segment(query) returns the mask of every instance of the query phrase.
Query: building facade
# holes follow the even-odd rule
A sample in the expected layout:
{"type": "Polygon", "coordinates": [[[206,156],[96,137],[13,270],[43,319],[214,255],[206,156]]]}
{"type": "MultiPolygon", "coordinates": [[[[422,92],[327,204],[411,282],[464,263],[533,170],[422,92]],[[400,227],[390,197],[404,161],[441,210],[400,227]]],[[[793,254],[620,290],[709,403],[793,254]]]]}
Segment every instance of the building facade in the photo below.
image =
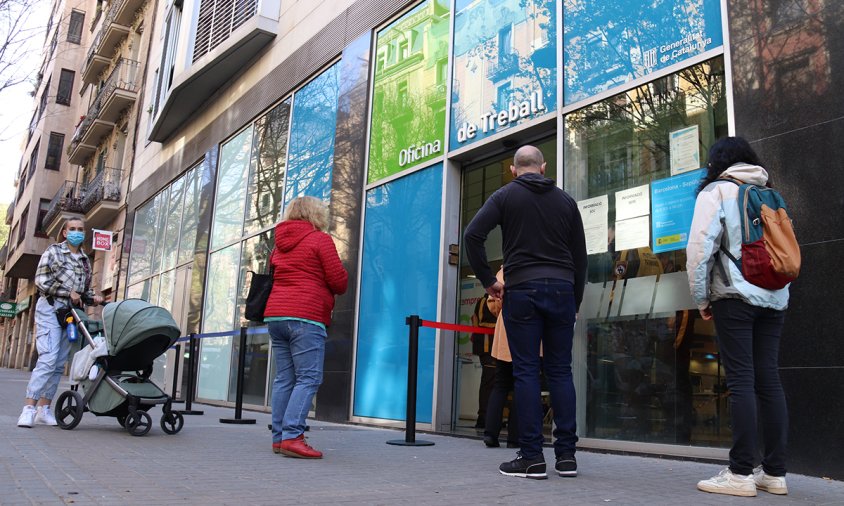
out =
{"type": "MultiPolygon", "coordinates": [[[[697,187],[710,145],[724,135],[742,135],[753,143],[791,207],[806,262],[800,279],[795,283],[782,346],[781,368],[791,412],[790,471],[843,478],[839,424],[843,358],[832,318],[837,282],[819,266],[834,265],[844,237],[840,226],[822,218],[841,211],[841,197],[829,190],[839,178],[842,106],[834,94],[844,75],[844,4],[821,0],[735,1],[729,0],[662,0],[647,5],[627,0],[389,0],[194,2],[148,1],[149,63],[141,81],[121,250],[113,289],[119,297],[141,297],[170,309],[186,333],[211,334],[239,329],[251,272],[265,272],[273,241],[273,229],[290,199],[307,194],[330,202],[332,235],[350,276],[349,292],[338,298],[328,335],[324,381],[313,408],[316,419],[402,426],[405,419],[409,314],[436,321],[466,323],[482,290],[461,250],[462,231],[489,195],[511,180],[509,168],[516,147],[530,142],[544,151],[550,176],[579,202],[588,240],[590,274],[575,334],[574,365],[581,446],[601,449],[724,459],[731,442],[728,394],[711,323],[699,319],[689,296],[685,270],[685,244],[697,187]]],[[[420,428],[473,435],[480,367],[465,334],[423,328],[420,332],[416,413],[420,428]]],[[[231,336],[201,338],[197,395],[204,402],[230,405],[235,399],[238,345],[231,336]]],[[[267,409],[274,363],[266,333],[248,335],[244,402],[256,409],[267,409]]],[[[493,232],[486,246],[494,267],[502,263],[500,236],[493,232]]],[[[161,361],[171,370],[176,353],[161,361]]]]}

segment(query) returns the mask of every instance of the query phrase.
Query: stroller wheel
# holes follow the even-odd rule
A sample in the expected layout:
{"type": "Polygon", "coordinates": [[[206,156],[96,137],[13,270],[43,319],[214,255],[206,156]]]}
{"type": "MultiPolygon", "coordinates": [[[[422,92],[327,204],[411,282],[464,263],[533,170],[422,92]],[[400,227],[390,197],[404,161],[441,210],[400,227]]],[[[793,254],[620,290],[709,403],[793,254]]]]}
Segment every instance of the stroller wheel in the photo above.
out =
{"type": "Polygon", "coordinates": [[[163,431],[168,434],[171,435],[178,433],[183,428],[184,420],[182,414],[177,411],[170,411],[163,414],[160,421],[160,425],[163,431]]]}
{"type": "Polygon", "coordinates": [[[139,410],[134,413],[129,413],[126,418],[124,426],[131,435],[136,436],[142,436],[148,433],[151,428],[152,421],[150,415],[145,411],[139,410]]]}
{"type": "Polygon", "coordinates": [[[62,393],[57,400],[56,405],[56,421],[61,429],[70,430],[76,427],[80,422],[83,415],[83,397],[76,391],[69,390],[62,393]]]}

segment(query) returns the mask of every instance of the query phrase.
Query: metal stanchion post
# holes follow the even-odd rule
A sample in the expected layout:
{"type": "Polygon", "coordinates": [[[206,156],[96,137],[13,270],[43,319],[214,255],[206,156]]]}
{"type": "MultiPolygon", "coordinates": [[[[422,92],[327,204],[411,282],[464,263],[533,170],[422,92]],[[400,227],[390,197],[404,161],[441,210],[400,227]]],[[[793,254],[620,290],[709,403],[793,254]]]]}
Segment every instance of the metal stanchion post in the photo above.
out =
{"type": "Polygon", "coordinates": [[[409,335],[409,346],[407,396],[406,423],[406,435],[404,440],[389,440],[386,444],[404,446],[430,446],[435,444],[430,441],[415,440],[416,426],[416,407],[417,385],[418,340],[419,328],[421,325],[421,321],[418,315],[412,315],[406,318],[406,324],[410,326],[409,335]]]}
{"type": "Polygon", "coordinates": [[[243,389],[245,366],[247,339],[247,327],[241,327],[240,338],[240,346],[238,356],[238,369],[236,389],[235,418],[221,418],[219,422],[229,424],[255,424],[257,419],[245,419],[241,417],[242,413],[243,389]]]}
{"type": "MultiPolygon", "coordinates": [[[[181,344],[175,344],[175,359],[173,364],[172,387],[172,393],[171,397],[173,403],[183,402],[176,399],[178,391],[179,365],[180,361],[183,360],[182,348],[181,344]]],[[[182,392],[182,396],[184,399],[184,392],[182,392]]]]}
{"type": "Polygon", "coordinates": [[[188,379],[187,392],[185,395],[185,410],[179,410],[182,415],[203,415],[204,411],[192,409],[192,402],[195,395],[197,369],[198,341],[194,332],[189,335],[189,343],[188,347],[189,351],[188,366],[188,379]]]}

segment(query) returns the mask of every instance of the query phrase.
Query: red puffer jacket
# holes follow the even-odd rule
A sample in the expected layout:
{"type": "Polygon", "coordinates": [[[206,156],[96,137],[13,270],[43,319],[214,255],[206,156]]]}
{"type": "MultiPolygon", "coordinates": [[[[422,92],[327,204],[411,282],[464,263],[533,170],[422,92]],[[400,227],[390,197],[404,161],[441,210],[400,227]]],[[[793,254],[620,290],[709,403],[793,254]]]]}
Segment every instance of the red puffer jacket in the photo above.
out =
{"type": "Polygon", "coordinates": [[[334,303],[334,296],[344,293],[347,288],[348,274],[341,262],[332,238],[327,234],[316,230],[312,224],[306,221],[290,220],[279,223],[275,230],[275,248],[272,253],[271,262],[275,270],[273,286],[265,311],[265,317],[296,317],[320,322],[329,326],[334,303]]]}

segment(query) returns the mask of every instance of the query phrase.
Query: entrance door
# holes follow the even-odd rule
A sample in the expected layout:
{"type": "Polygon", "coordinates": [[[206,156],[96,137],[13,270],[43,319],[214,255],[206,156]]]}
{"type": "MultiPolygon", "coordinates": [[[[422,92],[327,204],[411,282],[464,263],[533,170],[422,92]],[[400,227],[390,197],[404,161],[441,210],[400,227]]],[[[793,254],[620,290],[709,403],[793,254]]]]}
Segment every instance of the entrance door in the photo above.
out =
{"type": "MultiPolygon", "coordinates": [[[[462,333],[458,336],[455,353],[454,407],[452,424],[455,432],[471,432],[475,429],[482,429],[484,424],[486,399],[489,394],[494,368],[493,361],[488,360],[489,341],[481,342],[480,334],[475,335],[477,343],[473,346],[471,334],[462,333]],[[487,364],[485,376],[483,363],[487,364]]],[[[506,155],[468,166],[463,170],[461,194],[461,239],[466,227],[487,199],[497,190],[514,179],[509,169],[513,161],[513,152],[506,155]]],[[[461,259],[459,269],[458,303],[457,313],[461,324],[472,325],[472,315],[480,309],[479,304],[485,292],[468,263],[465,251],[461,245],[461,259]]],[[[486,242],[487,257],[493,271],[497,271],[503,262],[501,230],[498,226],[490,234],[486,242]]],[[[535,145],[543,152],[548,169],[546,176],[556,180],[557,159],[556,152],[556,139],[552,137],[535,145]]]]}

